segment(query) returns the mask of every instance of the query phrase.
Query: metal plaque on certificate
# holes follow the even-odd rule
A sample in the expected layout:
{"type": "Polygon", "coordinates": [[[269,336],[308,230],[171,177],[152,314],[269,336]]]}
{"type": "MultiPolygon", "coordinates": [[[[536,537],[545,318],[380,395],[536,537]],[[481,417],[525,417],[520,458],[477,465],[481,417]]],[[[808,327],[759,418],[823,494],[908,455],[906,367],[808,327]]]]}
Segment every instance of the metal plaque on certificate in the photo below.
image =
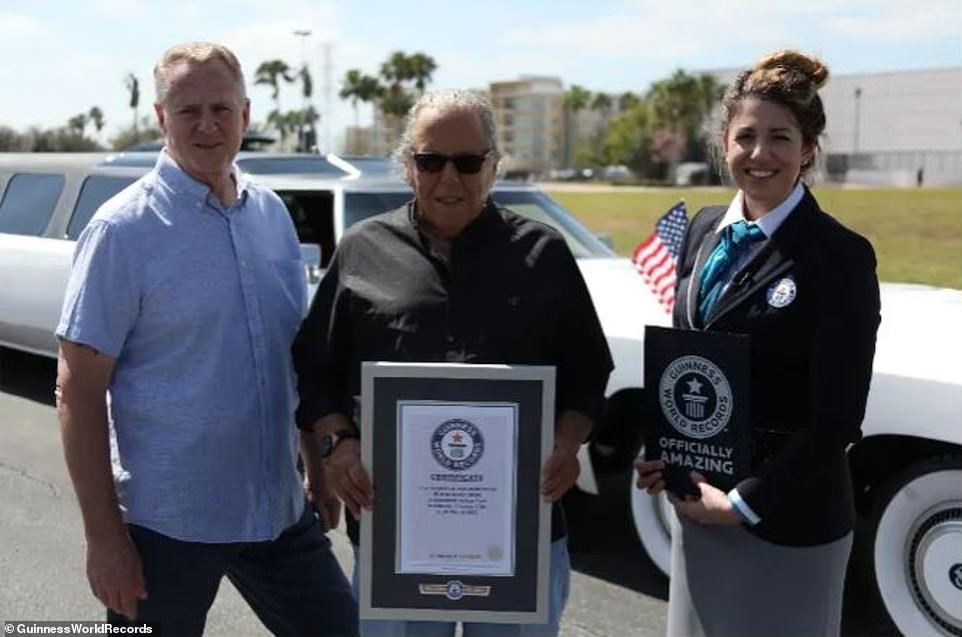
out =
{"type": "Polygon", "coordinates": [[[679,495],[698,493],[688,476],[693,470],[702,474],[710,484],[727,491],[750,471],[750,338],[742,335],[647,326],[645,336],[645,382],[646,406],[645,459],[661,459],[666,464],[665,477],[667,490],[679,495]]]}
{"type": "Polygon", "coordinates": [[[361,517],[359,567],[360,616],[364,619],[385,619],[537,623],[547,622],[547,584],[550,541],[550,506],[539,494],[542,466],[553,446],[555,386],[555,369],[549,366],[378,363],[366,362],[362,364],[361,425],[362,461],[372,479],[375,492],[375,510],[364,510],[361,517]]]}

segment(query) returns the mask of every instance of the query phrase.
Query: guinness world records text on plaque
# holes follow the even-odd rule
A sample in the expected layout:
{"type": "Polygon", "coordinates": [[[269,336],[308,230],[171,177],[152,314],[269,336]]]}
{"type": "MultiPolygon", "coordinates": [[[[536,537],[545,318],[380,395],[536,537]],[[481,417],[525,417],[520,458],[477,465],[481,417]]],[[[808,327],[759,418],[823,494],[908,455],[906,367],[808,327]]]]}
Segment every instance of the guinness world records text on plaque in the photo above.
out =
{"type": "Polygon", "coordinates": [[[646,403],[645,458],[665,461],[665,477],[668,490],[680,495],[694,492],[688,473],[698,471],[714,486],[727,491],[750,472],[750,339],[745,335],[646,326],[645,343],[645,387],[646,403]]]}

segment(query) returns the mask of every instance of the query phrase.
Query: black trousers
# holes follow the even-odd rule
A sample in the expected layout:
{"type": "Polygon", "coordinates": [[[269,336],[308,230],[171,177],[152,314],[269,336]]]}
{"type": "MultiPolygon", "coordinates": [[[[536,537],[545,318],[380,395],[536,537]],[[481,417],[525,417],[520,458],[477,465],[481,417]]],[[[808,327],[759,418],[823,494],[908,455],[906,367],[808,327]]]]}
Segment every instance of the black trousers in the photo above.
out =
{"type": "Polygon", "coordinates": [[[216,596],[221,578],[226,575],[270,632],[277,635],[355,636],[358,631],[358,611],[350,585],[334,555],[329,541],[310,507],[305,505],[305,511],[300,520],[272,541],[245,543],[213,544],[178,541],[140,526],[128,525],[129,531],[142,559],[148,599],[138,601],[137,623],[109,610],[107,620],[113,625],[125,626],[147,621],[160,623],[160,633],[165,636],[198,636],[203,634],[207,614],[216,596]]]}

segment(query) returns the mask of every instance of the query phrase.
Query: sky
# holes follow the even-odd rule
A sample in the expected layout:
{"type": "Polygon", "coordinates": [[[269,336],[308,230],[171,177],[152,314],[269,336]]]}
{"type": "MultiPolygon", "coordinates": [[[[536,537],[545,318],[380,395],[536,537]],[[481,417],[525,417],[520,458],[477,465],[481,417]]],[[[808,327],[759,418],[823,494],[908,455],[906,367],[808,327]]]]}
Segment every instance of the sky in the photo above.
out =
{"type": "MultiPolygon", "coordinates": [[[[767,51],[792,47],[822,57],[834,75],[962,66],[962,0],[498,0],[438,2],[367,0],[0,0],[0,124],[22,129],[32,125],[57,126],[95,105],[104,111],[107,124],[101,135],[102,143],[133,120],[123,77],[134,72],[141,84],[140,115],[151,114],[153,64],[169,45],[188,40],[212,40],[226,45],[236,52],[247,74],[253,120],[263,120],[273,107],[269,87],[252,85],[254,71],[262,61],[279,57],[295,67],[307,60],[315,81],[314,105],[322,114],[321,134],[336,143],[346,125],[371,122],[371,105],[361,105],[357,112],[336,96],[344,73],[353,67],[373,75],[392,51],[425,52],[438,62],[432,88],[485,88],[490,81],[514,79],[521,75],[551,75],[598,92],[642,91],[680,67],[690,72],[748,66],[767,51]],[[331,110],[327,113],[325,95],[325,50],[329,51],[331,110]],[[296,29],[312,32],[304,38],[293,34],[296,29]]],[[[302,106],[299,88],[292,84],[280,92],[283,109],[302,106]]]]}

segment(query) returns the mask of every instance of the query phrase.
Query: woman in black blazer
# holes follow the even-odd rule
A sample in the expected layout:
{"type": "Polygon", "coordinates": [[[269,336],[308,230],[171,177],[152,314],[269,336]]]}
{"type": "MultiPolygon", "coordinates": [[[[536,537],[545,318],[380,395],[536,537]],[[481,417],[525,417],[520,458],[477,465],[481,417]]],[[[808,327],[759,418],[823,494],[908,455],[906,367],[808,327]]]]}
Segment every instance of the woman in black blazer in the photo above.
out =
{"type": "MultiPolygon", "coordinates": [[[[724,97],[719,145],[728,170],[739,190],[730,205],[704,208],[690,222],[679,258],[674,325],[679,328],[747,334],[751,339],[752,474],[727,493],[709,484],[696,471],[691,474],[701,496],[679,499],[669,494],[680,520],[673,532],[668,634],[722,636],[837,635],[840,629],[842,592],[854,521],[853,489],[844,450],[858,436],[868,391],[880,312],[874,252],[868,241],[823,212],[802,179],[815,163],[826,118],[817,90],[827,81],[828,70],[820,61],[792,50],[768,55],[737,78],[724,97]]],[[[638,486],[653,494],[664,489],[662,461],[638,461],[638,486]]]]}

